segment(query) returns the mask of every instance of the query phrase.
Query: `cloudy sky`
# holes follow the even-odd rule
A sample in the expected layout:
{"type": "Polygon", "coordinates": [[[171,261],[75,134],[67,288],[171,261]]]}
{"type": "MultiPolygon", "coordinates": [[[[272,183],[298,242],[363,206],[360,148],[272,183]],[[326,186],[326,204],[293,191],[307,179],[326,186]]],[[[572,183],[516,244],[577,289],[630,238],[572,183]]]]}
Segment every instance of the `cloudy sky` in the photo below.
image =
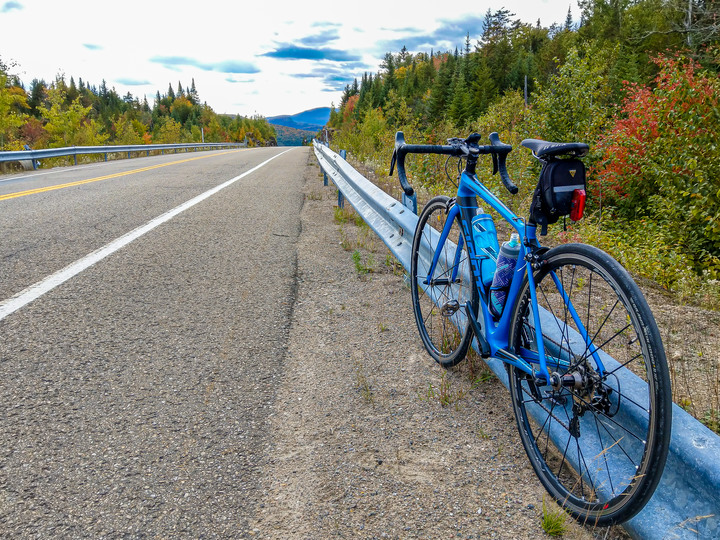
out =
{"type": "Polygon", "coordinates": [[[576,20],[579,16],[576,0],[483,0],[453,4],[437,0],[405,2],[369,0],[349,1],[262,0],[204,1],[126,0],[115,2],[76,0],[0,0],[0,59],[18,64],[11,72],[18,74],[28,89],[34,78],[52,81],[59,72],[98,86],[103,79],[121,95],[147,96],[151,106],[157,91],[167,92],[168,84],[189,86],[193,77],[200,97],[218,113],[273,116],[338,104],[343,88],[365,72],[376,73],[385,52],[398,52],[404,45],[413,52],[461,49],[468,31],[474,46],[480,34],[485,11],[507,8],[520,19],[534,24],[539,18],[543,26],[563,22],[570,7],[576,20]]]}

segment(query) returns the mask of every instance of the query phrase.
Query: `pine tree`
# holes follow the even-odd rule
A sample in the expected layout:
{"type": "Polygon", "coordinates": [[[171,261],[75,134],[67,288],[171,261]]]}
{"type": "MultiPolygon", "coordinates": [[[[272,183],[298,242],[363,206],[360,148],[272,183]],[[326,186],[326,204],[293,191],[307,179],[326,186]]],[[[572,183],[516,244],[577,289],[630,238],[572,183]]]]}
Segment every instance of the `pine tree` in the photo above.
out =
{"type": "Polygon", "coordinates": [[[191,87],[187,96],[190,101],[195,105],[199,104],[200,100],[196,87],[195,83],[194,78],[192,78],[191,87]]]}
{"type": "Polygon", "coordinates": [[[27,102],[30,109],[30,114],[31,114],[39,119],[41,113],[37,108],[44,103],[46,96],[47,86],[44,80],[34,79],[31,84],[30,96],[27,102]]]}
{"type": "Polygon", "coordinates": [[[496,98],[498,94],[497,89],[493,80],[487,61],[484,57],[478,57],[470,90],[472,102],[472,109],[475,117],[483,113],[496,98]]]}
{"type": "Polygon", "coordinates": [[[398,55],[398,66],[405,66],[409,65],[410,56],[406,47],[407,46],[403,46],[399,54],[398,55]]]}
{"type": "Polygon", "coordinates": [[[396,88],[395,69],[395,61],[392,53],[386,53],[381,68],[385,70],[385,82],[384,86],[383,99],[387,95],[389,91],[396,88]]]}
{"type": "Polygon", "coordinates": [[[446,60],[442,62],[437,72],[430,94],[429,113],[435,121],[445,116],[446,108],[448,105],[450,91],[452,90],[452,83],[454,71],[454,57],[448,53],[446,60]]]}
{"type": "Polygon", "coordinates": [[[568,10],[565,22],[564,29],[565,30],[570,32],[573,28],[573,23],[571,7],[568,7],[568,10]]]}
{"type": "Polygon", "coordinates": [[[80,95],[76,85],[73,77],[71,76],[70,80],[70,84],[67,90],[67,102],[71,103],[77,99],[80,95]]]}
{"type": "Polygon", "coordinates": [[[463,76],[461,64],[458,64],[455,71],[453,78],[451,98],[448,109],[448,117],[459,127],[463,126],[470,117],[471,102],[464,76],[463,76]]]}

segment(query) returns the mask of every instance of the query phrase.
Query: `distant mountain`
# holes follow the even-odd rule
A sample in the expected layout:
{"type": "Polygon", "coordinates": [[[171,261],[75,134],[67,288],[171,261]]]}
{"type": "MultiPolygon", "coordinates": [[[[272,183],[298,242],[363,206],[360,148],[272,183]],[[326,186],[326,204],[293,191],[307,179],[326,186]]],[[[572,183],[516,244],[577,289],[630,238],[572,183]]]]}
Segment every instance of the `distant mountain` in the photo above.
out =
{"type": "Polygon", "coordinates": [[[316,136],[318,131],[314,130],[312,131],[302,130],[278,124],[273,125],[276,132],[276,138],[278,146],[300,146],[309,143],[316,136]]]}
{"type": "Polygon", "coordinates": [[[292,115],[284,115],[267,118],[268,123],[307,131],[312,131],[316,133],[322,129],[329,120],[331,108],[327,107],[323,107],[305,111],[292,115]]]}

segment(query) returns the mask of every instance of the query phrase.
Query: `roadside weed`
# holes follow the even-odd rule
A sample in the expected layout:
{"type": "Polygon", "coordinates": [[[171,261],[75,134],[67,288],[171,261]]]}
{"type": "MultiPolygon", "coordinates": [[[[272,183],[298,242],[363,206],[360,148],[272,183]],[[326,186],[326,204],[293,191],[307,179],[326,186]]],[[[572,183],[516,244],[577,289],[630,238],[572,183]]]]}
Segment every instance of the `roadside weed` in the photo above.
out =
{"type": "Polygon", "coordinates": [[[420,398],[439,403],[442,408],[452,405],[457,409],[459,409],[459,402],[467,395],[468,389],[453,389],[452,381],[447,378],[446,372],[443,372],[439,383],[436,388],[430,381],[428,387],[424,394],[420,393],[420,398]]]}
{"type": "Polygon", "coordinates": [[[334,218],[336,222],[340,224],[344,224],[348,222],[353,214],[353,212],[351,208],[334,207],[334,218]]]}
{"type": "Polygon", "coordinates": [[[384,265],[390,270],[392,274],[398,276],[403,275],[404,269],[402,265],[391,253],[386,254],[384,265]]]}
{"type": "Polygon", "coordinates": [[[341,239],[340,244],[342,248],[346,251],[350,251],[352,249],[352,245],[350,240],[349,240],[346,232],[342,226],[340,228],[340,233],[341,239]]]}
{"type": "Polygon", "coordinates": [[[357,361],[355,363],[355,369],[356,383],[359,391],[366,402],[370,404],[374,404],[374,399],[371,387],[369,383],[365,374],[364,368],[361,362],[357,361]]]}
{"type": "Polygon", "coordinates": [[[546,497],[543,497],[542,512],[542,528],[549,536],[561,536],[567,532],[568,528],[567,521],[568,515],[562,508],[558,507],[552,510],[547,508],[546,503],[546,497]]]}
{"type": "Polygon", "coordinates": [[[353,253],[352,257],[356,270],[359,275],[365,275],[373,272],[374,260],[372,254],[368,255],[368,256],[365,262],[363,262],[361,253],[357,249],[353,253]]]}

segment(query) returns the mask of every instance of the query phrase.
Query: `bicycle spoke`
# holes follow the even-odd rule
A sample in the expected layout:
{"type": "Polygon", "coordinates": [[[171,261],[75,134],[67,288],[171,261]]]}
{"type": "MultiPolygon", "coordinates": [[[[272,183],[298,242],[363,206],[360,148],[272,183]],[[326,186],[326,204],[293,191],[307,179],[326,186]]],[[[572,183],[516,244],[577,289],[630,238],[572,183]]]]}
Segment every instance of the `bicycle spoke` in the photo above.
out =
{"type": "Polygon", "coordinates": [[[633,357],[620,365],[611,371],[607,372],[606,371],[606,375],[612,375],[616,373],[616,372],[630,364],[632,362],[643,356],[643,354],[642,353],[638,353],[633,357]]]}
{"type": "MultiPolygon", "coordinates": [[[[615,494],[615,490],[613,485],[612,478],[609,471],[609,465],[607,459],[607,451],[603,448],[601,454],[605,464],[605,471],[607,471],[608,481],[609,481],[611,493],[614,495],[615,494]]],[[[597,436],[598,435],[598,440],[602,440],[602,436],[598,425],[598,421],[597,417],[593,417],[595,422],[597,436]]],[[[611,434],[611,438],[613,438],[611,434]]]]}
{"type": "MultiPolygon", "coordinates": [[[[558,470],[557,475],[558,477],[562,475],[562,470],[567,458],[567,453],[570,447],[571,438],[569,435],[567,439],[560,466],[558,470]]],[[[567,467],[571,468],[571,465],[567,467]]]]}
{"type": "MultiPolygon", "coordinates": [[[[586,353],[589,349],[590,345],[594,343],[595,340],[602,330],[604,329],[605,325],[610,318],[613,313],[615,309],[619,304],[619,300],[618,299],[610,310],[606,315],[603,321],[599,326],[593,337],[589,341],[586,347],[586,353]]],[[[596,347],[597,350],[602,350],[602,347],[596,347]]]]}
{"type": "Polygon", "coordinates": [[[620,449],[622,453],[626,456],[628,460],[636,469],[638,465],[625,449],[621,443],[622,439],[616,439],[613,435],[608,429],[606,425],[599,420],[597,416],[594,416],[594,420],[596,424],[599,440],[602,437],[599,430],[599,426],[602,426],[607,435],[613,440],[613,444],[609,446],[606,450],[608,450],[616,446],[620,449]]]}
{"type": "MultiPolygon", "coordinates": [[[[553,412],[555,404],[553,404],[546,417],[544,423],[540,426],[538,435],[535,440],[536,446],[539,439],[542,434],[547,431],[549,440],[549,427],[546,431],[545,427],[550,422],[553,417],[553,412]]],[[[546,440],[546,446],[547,442],[546,440]]],[[[546,449],[547,450],[547,445],[546,449]]]]}

